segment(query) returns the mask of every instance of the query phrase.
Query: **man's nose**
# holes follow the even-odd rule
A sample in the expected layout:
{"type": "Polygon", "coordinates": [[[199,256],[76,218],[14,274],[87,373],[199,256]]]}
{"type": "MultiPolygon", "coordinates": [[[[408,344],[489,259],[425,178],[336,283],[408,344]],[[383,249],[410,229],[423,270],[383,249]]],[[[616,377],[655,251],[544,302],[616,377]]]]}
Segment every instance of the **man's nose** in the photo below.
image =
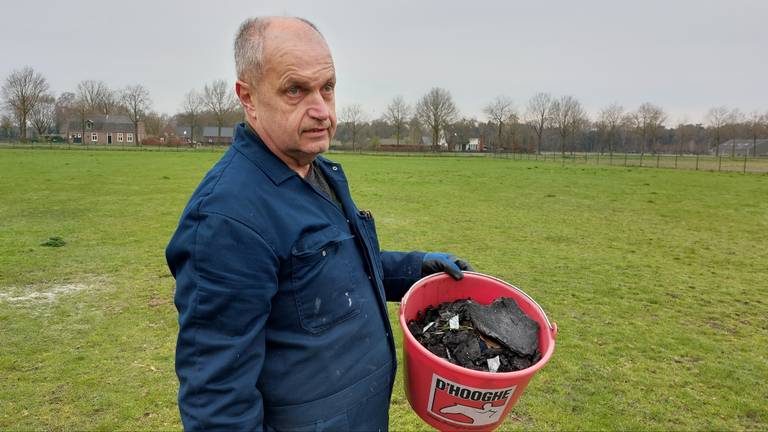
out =
{"type": "Polygon", "coordinates": [[[320,92],[317,91],[308,96],[308,103],[309,105],[307,111],[308,115],[313,118],[318,120],[323,121],[327,120],[330,116],[330,111],[329,102],[325,100],[320,92]]]}

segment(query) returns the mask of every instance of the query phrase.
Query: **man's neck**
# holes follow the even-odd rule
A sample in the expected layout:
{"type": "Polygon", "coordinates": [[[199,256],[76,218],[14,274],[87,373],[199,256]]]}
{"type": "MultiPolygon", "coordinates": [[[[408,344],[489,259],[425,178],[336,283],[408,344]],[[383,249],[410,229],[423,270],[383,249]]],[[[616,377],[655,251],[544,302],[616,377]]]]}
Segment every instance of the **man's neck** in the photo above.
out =
{"type": "Polygon", "coordinates": [[[280,152],[266,139],[257,133],[250,121],[246,121],[245,123],[248,130],[252,133],[260,138],[267,148],[293,171],[303,178],[306,178],[309,172],[310,166],[314,158],[306,163],[295,158],[293,158],[286,154],[280,152]]]}

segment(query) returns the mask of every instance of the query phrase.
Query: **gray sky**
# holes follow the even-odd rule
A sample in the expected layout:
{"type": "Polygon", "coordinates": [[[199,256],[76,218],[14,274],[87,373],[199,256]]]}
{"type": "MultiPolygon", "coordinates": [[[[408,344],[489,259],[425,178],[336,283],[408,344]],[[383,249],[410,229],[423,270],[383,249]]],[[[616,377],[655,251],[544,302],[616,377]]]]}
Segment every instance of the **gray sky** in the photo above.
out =
{"type": "Polygon", "coordinates": [[[660,105],[670,114],[670,125],[683,119],[698,123],[710,107],[724,105],[744,111],[768,111],[768,0],[691,0],[429,1],[270,1],[131,0],[118,2],[105,0],[35,1],[0,0],[0,80],[13,70],[28,65],[45,75],[55,93],[74,91],[78,82],[88,79],[103,80],[113,89],[139,83],[149,88],[156,110],[170,114],[178,112],[184,93],[220,77],[234,83],[232,40],[241,20],[254,15],[300,15],[313,21],[326,36],[337,64],[337,109],[359,102],[371,118],[378,117],[396,94],[413,103],[433,86],[448,88],[462,114],[483,120],[482,107],[499,95],[511,96],[520,111],[535,92],[576,96],[593,116],[613,101],[632,111],[645,101],[660,105]]]}

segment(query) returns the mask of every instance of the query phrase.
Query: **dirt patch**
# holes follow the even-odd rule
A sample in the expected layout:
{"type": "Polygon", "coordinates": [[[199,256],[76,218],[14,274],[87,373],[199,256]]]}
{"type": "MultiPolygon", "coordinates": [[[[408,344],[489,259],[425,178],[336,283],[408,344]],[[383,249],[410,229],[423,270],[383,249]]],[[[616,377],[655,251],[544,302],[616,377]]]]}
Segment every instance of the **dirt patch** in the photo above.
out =
{"type": "Polygon", "coordinates": [[[169,304],[171,300],[167,299],[154,297],[148,301],[148,305],[151,307],[157,307],[163,305],[169,304]]]}
{"type": "Polygon", "coordinates": [[[92,290],[102,285],[96,282],[82,283],[78,282],[70,283],[46,284],[38,284],[21,287],[0,287],[0,303],[6,303],[14,305],[39,304],[50,304],[56,302],[60,297],[74,294],[83,291],[92,290]]]}

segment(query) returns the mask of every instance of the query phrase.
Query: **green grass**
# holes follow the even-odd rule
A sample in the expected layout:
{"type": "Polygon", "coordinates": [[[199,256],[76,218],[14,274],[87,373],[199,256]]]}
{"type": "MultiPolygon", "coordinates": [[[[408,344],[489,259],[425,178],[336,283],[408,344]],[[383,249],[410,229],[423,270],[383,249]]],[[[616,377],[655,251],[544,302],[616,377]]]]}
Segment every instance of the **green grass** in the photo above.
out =
{"type": "MultiPolygon", "coordinates": [[[[520,286],[536,299],[559,326],[556,350],[549,364],[534,378],[501,430],[765,430],[768,426],[768,265],[768,175],[577,165],[501,159],[330,155],[344,164],[358,206],[374,212],[383,248],[451,251],[470,260],[477,269],[520,286]]],[[[0,149],[0,430],[170,429],[179,428],[173,356],[177,326],[172,299],[173,285],[162,254],[189,194],[221,153],[169,152],[39,151],[0,149]],[[56,248],[40,245],[57,236],[66,244],[56,248]]],[[[428,429],[411,411],[398,376],[391,412],[391,427],[396,430],[428,429]]],[[[397,326],[395,304],[389,306],[393,326],[397,326]]]]}

